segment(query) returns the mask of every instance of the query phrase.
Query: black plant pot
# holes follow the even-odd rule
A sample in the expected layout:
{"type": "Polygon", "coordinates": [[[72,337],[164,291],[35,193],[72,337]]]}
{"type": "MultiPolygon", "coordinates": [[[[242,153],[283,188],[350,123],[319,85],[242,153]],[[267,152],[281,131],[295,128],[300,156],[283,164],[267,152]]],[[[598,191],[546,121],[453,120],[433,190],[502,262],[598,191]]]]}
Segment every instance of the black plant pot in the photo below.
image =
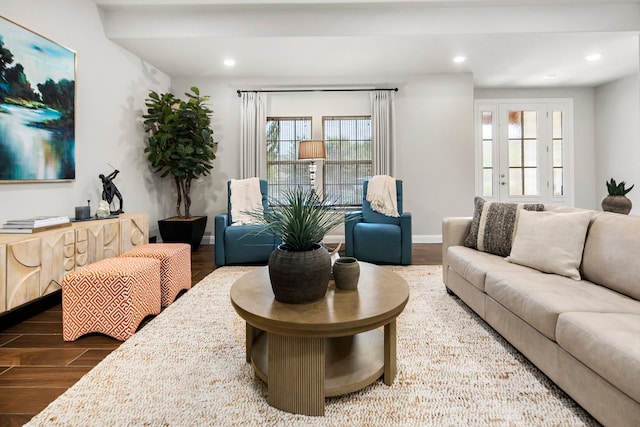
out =
{"type": "Polygon", "coordinates": [[[293,304],[309,303],[320,299],[325,295],[330,278],[331,270],[331,258],[329,252],[322,245],[316,245],[313,250],[301,252],[295,252],[287,250],[285,245],[279,245],[272,253],[268,262],[268,268],[271,285],[276,301],[293,304]]]}
{"type": "Polygon", "coordinates": [[[159,230],[163,242],[170,243],[187,243],[191,245],[192,252],[198,249],[206,228],[207,216],[195,216],[190,218],[172,217],[158,221],[159,230]]]}
{"type": "Polygon", "coordinates": [[[622,214],[629,214],[632,208],[632,203],[630,199],[623,195],[608,195],[602,200],[601,205],[602,209],[605,211],[622,214]]]}

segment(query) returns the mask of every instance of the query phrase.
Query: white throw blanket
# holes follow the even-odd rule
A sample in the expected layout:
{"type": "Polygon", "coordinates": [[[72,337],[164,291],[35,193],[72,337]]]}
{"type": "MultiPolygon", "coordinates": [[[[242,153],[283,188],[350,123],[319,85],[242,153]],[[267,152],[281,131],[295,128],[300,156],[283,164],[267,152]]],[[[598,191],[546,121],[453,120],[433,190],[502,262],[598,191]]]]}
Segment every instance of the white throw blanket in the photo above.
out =
{"type": "Polygon", "coordinates": [[[397,206],[396,179],[386,175],[376,175],[369,180],[366,200],[370,203],[372,210],[391,217],[399,217],[397,206]]]}
{"type": "Polygon", "coordinates": [[[232,225],[242,225],[259,223],[260,222],[244,212],[263,212],[262,198],[259,177],[240,180],[230,179],[230,196],[232,225]]]}

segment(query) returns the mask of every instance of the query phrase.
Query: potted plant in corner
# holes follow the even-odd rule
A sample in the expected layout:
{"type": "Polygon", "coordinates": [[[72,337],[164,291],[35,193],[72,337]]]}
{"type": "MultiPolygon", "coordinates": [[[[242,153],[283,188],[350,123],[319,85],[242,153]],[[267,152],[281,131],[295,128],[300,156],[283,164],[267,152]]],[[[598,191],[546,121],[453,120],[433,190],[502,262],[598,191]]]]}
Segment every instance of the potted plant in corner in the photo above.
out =
{"type": "Polygon", "coordinates": [[[276,301],[288,303],[307,303],[320,299],[325,295],[331,273],[331,257],[328,251],[319,243],[327,233],[344,222],[344,213],[334,210],[326,196],[317,194],[314,190],[298,187],[285,191],[281,200],[272,200],[270,209],[264,211],[246,212],[267,226],[261,232],[269,231],[282,238],[282,243],[272,253],[268,262],[269,276],[276,301]]]}
{"type": "Polygon", "coordinates": [[[606,184],[608,192],[608,195],[601,201],[602,210],[616,213],[627,214],[631,211],[632,203],[625,195],[633,189],[634,185],[625,190],[626,183],[623,181],[618,184],[612,177],[606,184]]]}
{"type": "Polygon", "coordinates": [[[213,139],[213,132],[210,126],[212,110],[206,104],[209,100],[209,96],[201,96],[198,87],[191,87],[190,92],[185,93],[187,100],[179,99],[171,93],[160,94],[151,90],[146,101],[147,113],[143,115],[144,121],[144,128],[148,136],[148,143],[144,150],[153,170],[162,177],[173,176],[177,192],[176,216],[158,221],[162,241],[190,243],[193,250],[197,250],[205,230],[207,215],[192,216],[190,212],[192,181],[209,174],[213,167],[212,162],[216,157],[215,150],[217,143],[213,139]]]}

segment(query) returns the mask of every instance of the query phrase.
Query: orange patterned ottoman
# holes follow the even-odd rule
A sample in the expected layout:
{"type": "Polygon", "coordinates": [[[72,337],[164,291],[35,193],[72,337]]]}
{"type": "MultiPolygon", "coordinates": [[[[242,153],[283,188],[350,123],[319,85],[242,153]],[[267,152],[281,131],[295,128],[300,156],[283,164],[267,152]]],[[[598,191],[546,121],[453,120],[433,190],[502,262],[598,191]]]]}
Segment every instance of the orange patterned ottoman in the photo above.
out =
{"type": "Polygon", "coordinates": [[[124,341],[134,334],[141,321],[148,315],[158,314],[161,310],[160,285],[160,261],[148,258],[108,258],[85,266],[64,276],[62,282],[63,340],[73,341],[82,335],[92,332],[99,332],[124,341]]]}
{"type": "Polygon", "coordinates": [[[121,255],[123,257],[140,257],[153,258],[161,260],[161,306],[165,307],[171,304],[182,289],[187,290],[191,288],[191,247],[189,244],[175,243],[161,243],[159,244],[146,244],[133,249],[121,255]]]}

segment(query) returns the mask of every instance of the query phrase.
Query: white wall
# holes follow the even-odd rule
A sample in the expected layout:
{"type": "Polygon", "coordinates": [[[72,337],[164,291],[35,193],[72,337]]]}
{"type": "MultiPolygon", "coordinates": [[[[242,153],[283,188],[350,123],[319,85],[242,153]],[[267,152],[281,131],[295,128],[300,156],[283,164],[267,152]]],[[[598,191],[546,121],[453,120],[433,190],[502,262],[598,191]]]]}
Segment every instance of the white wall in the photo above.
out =
{"type": "Polygon", "coordinates": [[[398,122],[396,132],[398,143],[398,176],[404,179],[406,187],[405,199],[407,208],[413,215],[413,234],[418,237],[413,242],[432,242],[434,236],[441,236],[442,219],[447,216],[470,216],[473,212],[474,180],[473,123],[473,80],[471,74],[421,76],[410,78],[397,98],[396,111],[398,122]]]}
{"type": "Polygon", "coordinates": [[[156,190],[157,178],[152,176],[143,153],[145,141],[140,119],[148,89],[165,90],[171,85],[169,77],[105,38],[98,10],[93,2],[84,0],[58,0],[54,2],[35,0],[1,0],[0,15],[77,52],[76,104],[76,178],[74,182],[44,183],[0,184],[0,220],[38,215],[75,215],[74,208],[90,200],[93,214],[100,198],[102,187],[98,174],[111,172],[108,162],[121,171],[114,181],[124,198],[124,210],[128,212],[148,212],[151,225],[171,211],[174,202],[165,203],[166,196],[156,190]]]}
{"type": "Polygon", "coordinates": [[[626,196],[634,203],[630,215],[640,215],[640,120],[640,87],[638,73],[598,87],[595,91],[596,106],[595,111],[596,135],[596,171],[595,175],[596,185],[596,195],[598,202],[607,195],[605,182],[612,178],[619,182],[624,180],[629,188],[633,183],[637,186],[626,196]]]}
{"type": "Polygon", "coordinates": [[[475,99],[505,99],[518,98],[523,99],[546,98],[564,98],[573,100],[574,120],[574,156],[575,190],[575,206],[588,209],[595,209],[599,207],[599,201],[595,189],[595,171],[596,163],[595,154],[594,95],[594,88],[560,88],[538,89],[483,89],[477,88],[475,92],[475,99]]]}
{"type": "MultiPolygon", "coordinates": [[[[471,215],[473,207],[473,147],[472,143],[473,83],[470,74],[453,75],[399,76],[394,84],[385,87],[400,86],[396,95],[397,178],[404,180],[404,209],[412,213],[414,242],[438,242],[441,238],[441,221],[444,216],[471,215]]],[[[226,180],[239,177],[239,113],[240,103],[236,90],[256,87],[283,86],[283,81],[265,80],[260,82],[248,81],[193,80],[176,78],[172,83],[178,94],[194,85],[198,86],[203,94],[211,96],[214,136],[219,145],[212,175],[204,178],[194,186],[192,212],[209,214],[207,233],[213,233],[212,219],[215,215],[226,210],[226,180]]],[[[369,97],[368,92],[313,92],[269,94],[267,114],[275,116],[313,116],[313,137],[321,137],[322,115],[349,115],[370,114],[369,97]]],[[[348,80],[338,84],[350,84],[348,80]]],[[[325,84],[337,84],[333,81],[325,84]]]]}

